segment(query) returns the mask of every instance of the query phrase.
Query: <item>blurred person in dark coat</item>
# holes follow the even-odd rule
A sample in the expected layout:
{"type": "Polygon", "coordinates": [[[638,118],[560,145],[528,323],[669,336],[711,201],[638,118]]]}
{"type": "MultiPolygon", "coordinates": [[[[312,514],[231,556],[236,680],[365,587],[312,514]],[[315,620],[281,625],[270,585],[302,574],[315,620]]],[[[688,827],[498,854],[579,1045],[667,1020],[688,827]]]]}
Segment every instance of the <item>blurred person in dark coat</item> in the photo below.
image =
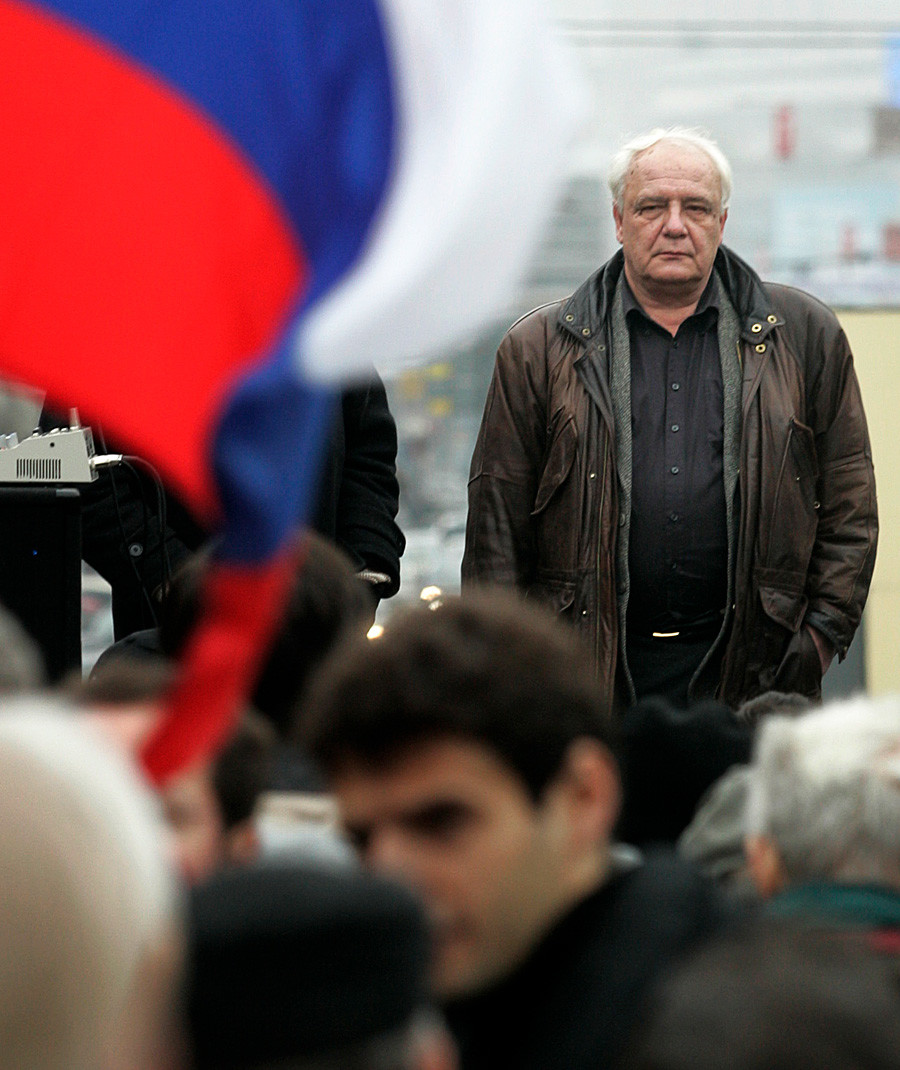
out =
{"type": "Polygon", "coordinates": [[[187,1017],[195,1070],[454,1070],[456,1063],[451,1043],[439,1019],[429,1009],[426,982],[427,935],[420,905],[403,889],[364,874],[296,865],[279,865],[222,874],[194,892],[190,902],[190,965],[186,995],[187,1017]]]}
{"type": "MultiPolygon", "coordinates": [[[[311,526],[343,549],[369,588],[375,601],[395,595],[400,584],[400,561],[406,542],[395,520],[400,502],[396,470],[397,434],[384,386],[373,370],[371,382],[345,389],[336,413],[320,477],[318,505],[311,526]]],[[[173,493],[165,491],[166,523],[158,513],[156,490],[150,477],[142,469],[132,473],[102,468],[95,483],[82,487],[83,558],[112,585],[115,639],[156,625],[159,601],[170,574],[204,545],[207,535],[173,493]]],[[[60,425],[59,417],[47,412],[41,419],[44,429],[60,425]]]]}
{"type": "Polygon", "coordinates": [[[896,1070],[900,1065],[900,998],[897,963],[877,954],[858,933],[838,934],[783,925],[755,926],[733,936],[712,943],[676,969],[660,986],[627,1054],[615,1070],[796,1070],[896,1070]]]}
{"type": "Polygon", "coordinates": [[[432,929],[431,981],[460,1047],[464,1070],[508,1066],[523,1070],[580,1070],[608,1064],[628,1032],[653,977],[688,948],[727,922],[727,913],[714,888],[669,852],[645,859],[618,849],[610,840],[619,809],[620,787],[609,722],[603,717],[589,658],[576,637],[540,608],[494,591],[395,616],[377,641],[348,640],[336,649],[315,681],[300,711],[299,736],[325,768],[337,797],[342,825],[366,866],[404,881],[425,900],[432,929]]]}

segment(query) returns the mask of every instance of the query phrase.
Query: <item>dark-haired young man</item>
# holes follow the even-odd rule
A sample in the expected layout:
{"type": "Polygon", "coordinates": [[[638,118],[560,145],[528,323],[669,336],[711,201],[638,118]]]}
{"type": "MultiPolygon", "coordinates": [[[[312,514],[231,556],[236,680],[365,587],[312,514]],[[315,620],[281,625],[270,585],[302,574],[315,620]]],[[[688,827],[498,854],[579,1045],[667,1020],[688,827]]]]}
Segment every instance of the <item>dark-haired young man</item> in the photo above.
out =
{"type": "MultiPolygon", "coordinates": [[[[202,883],[218,870],[255,863],[261,851],[255,819],[256,805],[268,781],[275,740],[273,729],[258,715],[247,710],[214,760],[179,772],[160,789],[160,797],[172,837],[170,849],[183,878],[191,885],[202,883]]],[[[110,660],[86,681],[72,681],[67,688],[70,695],[84,710],[84,715],[127,751],[137,751],[161,716],[157,702],[171,681],[172,671],[166,664],[122,658],[110,660]]]]}
{"type": "Polygon", "coordinates": [[[345,828],[368,866],[406,881],[425,899],[433,930],[431,982],[460,1044],[464,1070],[513,1065],[518,1070],[595,1067],[612,1058],[627,1034],[651,980],[666,963],[726,919],[714,890],[669,855],[639,863],[625,861],[610,842],[621,796],[618,773],[589,658],[574,636],[542,611],[505,593],[495,592],[396,617],[378,642],[349,642],[334,653],[305,703],[299,734],[332,778],[345,828]]]}

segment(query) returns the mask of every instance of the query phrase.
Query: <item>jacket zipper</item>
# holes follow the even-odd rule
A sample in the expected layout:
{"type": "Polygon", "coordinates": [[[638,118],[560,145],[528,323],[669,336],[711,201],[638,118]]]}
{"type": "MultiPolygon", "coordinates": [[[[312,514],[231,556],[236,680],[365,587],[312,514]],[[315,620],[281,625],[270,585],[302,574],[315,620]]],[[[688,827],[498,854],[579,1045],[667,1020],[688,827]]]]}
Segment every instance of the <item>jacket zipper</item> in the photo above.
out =
{"type": "MultiPolygon", "coordinates": [[[[598,534],[597,545],[596,574],[597,606],[594,623],[595,635],[595,662],[599,666],[601,662],[599,618],[600,613],[599,600],[599,594],[601,590],[602,540],[598,534]]],[[[601,529],[603,508],[605,503],[606,481],[606,473],[608,468],[610,447],[608,433],[604,445],[602,467],[600,474],[601,484],[601,493],[596,520],[599,533],[601,529]]],[[[614,688],[614,670],[610,680],[611,695],[614,688]]],[[[612,716],[612,704],[610,699],[610,705],[607,711],[608,715],[612,716]]],[[[619,534],[616,530],[616,539],[619,534]]]]}

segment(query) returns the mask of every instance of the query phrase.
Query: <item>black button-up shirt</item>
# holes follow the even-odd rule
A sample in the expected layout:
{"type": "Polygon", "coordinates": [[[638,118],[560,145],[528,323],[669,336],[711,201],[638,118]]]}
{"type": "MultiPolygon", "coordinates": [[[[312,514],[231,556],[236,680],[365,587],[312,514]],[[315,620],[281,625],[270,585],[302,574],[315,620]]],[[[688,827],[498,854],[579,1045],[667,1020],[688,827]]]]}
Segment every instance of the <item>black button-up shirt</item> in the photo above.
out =
{"type": "Polygon", "coordinates": [[[713,623],[721,618],[727,594],[727,528],[723,473],[723,385],[717,332],[718,312],[711,279],[693,314],[680,327],[674,336],[646,316],[625,282],[624,305],[631,349],[632,505],[629,546],[629,629],[639,635],[713,623]]]}

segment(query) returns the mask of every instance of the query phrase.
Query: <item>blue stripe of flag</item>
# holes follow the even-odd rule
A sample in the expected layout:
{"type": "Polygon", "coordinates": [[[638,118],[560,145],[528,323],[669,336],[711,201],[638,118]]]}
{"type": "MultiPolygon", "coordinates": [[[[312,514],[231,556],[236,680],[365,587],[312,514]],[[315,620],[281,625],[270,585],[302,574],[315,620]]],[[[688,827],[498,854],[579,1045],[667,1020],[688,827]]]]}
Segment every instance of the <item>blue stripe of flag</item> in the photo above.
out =
{"type": "Polygon", "coordinates": [[[153,72],[200,109],[242,150],[281,204],[314,271],[307,303],[328,289],[356,260],[390,179],[395,123],[393,82],[379,9],[375,0],[149,0],[42,0],[33,6],[60,15],[118,49],[126,57],[153,72]]]}

